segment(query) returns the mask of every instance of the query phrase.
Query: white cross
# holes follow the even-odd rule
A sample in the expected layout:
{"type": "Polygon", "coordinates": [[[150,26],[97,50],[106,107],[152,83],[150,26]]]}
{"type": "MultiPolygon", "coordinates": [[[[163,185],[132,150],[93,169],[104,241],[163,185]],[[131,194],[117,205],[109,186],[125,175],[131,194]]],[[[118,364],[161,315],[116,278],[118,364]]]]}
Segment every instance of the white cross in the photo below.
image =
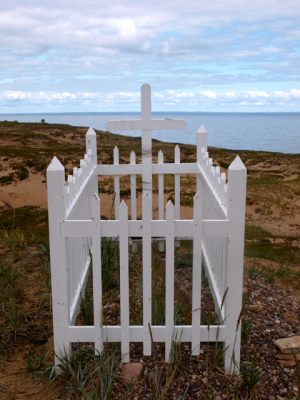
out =
{"type": "Polygon", "coordinates": [[[184,129],[187,125],[185,120],[165,119],[152,119],[151,110],[151,86],[148,84],[143,84],[141,88],[141,120],[126,120],[108,121],[106,125],[107,129],[111,131],[118,130],[137,130],[142,131],[142,171],[143,193],[148,193],[151,197],[152,193],[152,143],[151,130],[171,130],[184,129]]]}

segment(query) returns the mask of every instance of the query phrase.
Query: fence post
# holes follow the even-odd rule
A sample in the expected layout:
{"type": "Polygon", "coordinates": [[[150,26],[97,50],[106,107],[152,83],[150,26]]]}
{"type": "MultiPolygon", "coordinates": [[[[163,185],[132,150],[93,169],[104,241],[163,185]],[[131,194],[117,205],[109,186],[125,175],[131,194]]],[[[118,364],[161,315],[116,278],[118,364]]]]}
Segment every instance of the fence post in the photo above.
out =
{"type": "Polygon", "coordinates": [[[59,362],[58,356],[63,353],[70,353],[70,344],[67,337],[67,330],[69,323],[68,281],[68,277],[66,261],[66,243],[65,238],[61,232],[61,225],[65,217],[64,192],[65,194],[65,174],[64,167],[56,157],[54,157],[47,169],[48,214],[49,222],[50,255],[51,271],[52,302],[53,316],[53,327],[54,341],[55,363],[57,367],[59,362]]]}
{"type": "Polygon", "coordinates": [[[241,320],[240,316],[242,308],[243,267],[244,247],[245,211],[246,189],[246,180],[247,172],[245,167],[238,155],[230,165],[228,171],[228,218],[230,221],[231,231],[228,240],[227,267],[227,286],[228,290],[225,301],[225,322],[227,329],[227,339],[225,343],[225,371],[228,373],[239,373],[240,361],[241,325],[241,320]]]}
{"type": "Polygon", "coordinates": [[[205,151],[207,151],[208,138],[208,134],[207,131],[203,125],[201,125],[197,132],[197,163],[200,163],[201,157],[201,149],[205,147],[205,151]]]}

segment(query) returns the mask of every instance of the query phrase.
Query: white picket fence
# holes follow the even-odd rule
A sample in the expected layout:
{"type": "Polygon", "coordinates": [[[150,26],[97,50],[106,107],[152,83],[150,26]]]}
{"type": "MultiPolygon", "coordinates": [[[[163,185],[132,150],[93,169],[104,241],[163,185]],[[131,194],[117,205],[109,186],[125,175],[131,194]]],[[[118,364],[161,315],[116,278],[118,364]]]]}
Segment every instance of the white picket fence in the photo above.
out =
{"type": "Polygon", "coordinates": [[[129,164],[119,164],[119,151],[115,146],[113,165],[97,164],[96,132],[90,128],[86,135],[86,153],[78,168],[73,168],[73,174],[65,180],[65,171],[58,159],[54,157],[47,171],[53,316],[55,353],[70,352],[72,343],[83,342],[94,342],[96,352],[102,352],[104,342],[121,342],[122,362],[130,362],[130,342],[142,342],[144,355],[151,355],[152,342],[165,342],[165,360],[169,360],[172,341],[191,342],[192,355],[199,355],[201,342],[224,342],[225,370],[230,373],[238,372],[240,360],[240,314],[242,305],[243,255],[246,184],[246,169],[238,156],[228,168],[228,182],[219,167],[215,167],[207,151],[207,132],[202,126],[197,133],[197,152],[196,163],[181,163],[179,146],[175,146],[174,163],[165,163],[162,151],[158,152],[158,163],[152,163],[151,129],[179,129],[185,126],[184,121],[151,120],[151,94],[149,85],[142,85],[142,117],[140,121],[115,121],[108,123],[108,129],[142,129],[142,163],[137,164],[135,153],[131,151],[129,164]],[[120,273],[120,326],[102,324],[101,238],[114,238],[119,241],[120,273]],[[174,259],[176,240],[193,240],[192,291],[192,324],[179,326],[174,325],[174,259]],[[143,309],[143,325],[131,326],[129,322],[129,241],[142,237],[143,309]],[[165,326],[152,325],[152,241],[156,239],[165,240],[165,265],[166,277],[165,300],[165,326]],[[180,177],[184,174],[195,174],[197,183],[197,191],[193,203],[193,219],[186,220],[180,219],[180,177]],[[204,267],[219,318],[220,325],[201,325],[201,285],[202,267],[204,267]],[[107,220],[101,219],[101,186],[99,199],[98,176],[114,176],[114,195],[115,219],[107,220]],[[78,327],[75,323],[91,267],[93,280],[94,325],[78,327]],[[165,208],[164,191],[164,174],[174,174],[175,204],[169,201],[165,208]],[[121,176],[130,176],[130,220],[126,203],[120,200],[120,180],[121,176]],[[152,175],[158,175],[158,219],[153,219],[152,175]],[[137,175],[142,175],[142,218],[137,220],[137,175]]]}

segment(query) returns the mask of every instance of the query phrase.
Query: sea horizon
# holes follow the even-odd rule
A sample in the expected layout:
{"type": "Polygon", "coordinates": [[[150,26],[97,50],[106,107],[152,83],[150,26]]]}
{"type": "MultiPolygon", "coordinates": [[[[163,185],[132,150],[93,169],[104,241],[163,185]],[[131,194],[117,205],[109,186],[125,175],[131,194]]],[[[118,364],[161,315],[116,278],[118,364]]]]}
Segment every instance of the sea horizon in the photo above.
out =
{"type": "MultiPolygon", "coordinates": [[[[187,121],[188,126],[185,130],[163,131],[153,131],[152,138],[164,141],[188,144],[196,144],[196,132],[200,126],[204,125],[208,132],[208,146],[239,150],[251,150],[277,152],[293,154],[300,154],[300,112],[251,112],[187,111],[153,111],[153,117],[183,119],[187,121]]],[[[140,111],[111,111],[107,112],[93,111],[74,111],[72,112],[47,112],[25,113],[0,113],[0,121],[39,122],[43,120],[47,123],[56,124],[68,124],[80,127],[90,127],[106,131],[105,123],[111,119],[122,119],[123,117],[136,119],[140,116],[140,111]]],[[[139,131],[114,131],[117,133],[132,136],[141,136],[139,131]]]]}

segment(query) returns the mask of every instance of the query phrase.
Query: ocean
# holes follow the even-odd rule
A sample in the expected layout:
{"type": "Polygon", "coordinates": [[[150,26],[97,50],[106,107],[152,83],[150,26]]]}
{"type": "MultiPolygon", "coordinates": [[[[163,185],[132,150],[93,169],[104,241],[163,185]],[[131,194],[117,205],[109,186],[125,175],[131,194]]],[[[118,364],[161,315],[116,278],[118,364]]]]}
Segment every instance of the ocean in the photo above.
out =
{"type": "MultiPolygon", "coordinates": [[[[153,112],[153,118],[167,118],[186,119],[188,126],[185,130],[163,131],[154,131],[152,135],[155,139],[172,142],[192,144],[196,144],[196,133],[198,128],[203,124],[208,132],[208,145],[230,149],[249,150],[259,150],[275,152],[292,153],[300,153],[300,113],[215,113],[195,112],[191,113],[187,112],[153,112]]],[[[140,114],[131,112],[113,113],[96,113],[59,113],[19,114],[0,114],[0,121],[6,120],[11,121],[16,120],[20,122],[39,122],[43,119],[48,123],[70,124],[76,126],[82,126],[86,127],[91,126],[97,129],[106,130],[105,125],[107,121],[117,119],[138,119],[140,114]]],[[[140,132],[116,132],[126,135],[139,136],[140,132]]]]}

